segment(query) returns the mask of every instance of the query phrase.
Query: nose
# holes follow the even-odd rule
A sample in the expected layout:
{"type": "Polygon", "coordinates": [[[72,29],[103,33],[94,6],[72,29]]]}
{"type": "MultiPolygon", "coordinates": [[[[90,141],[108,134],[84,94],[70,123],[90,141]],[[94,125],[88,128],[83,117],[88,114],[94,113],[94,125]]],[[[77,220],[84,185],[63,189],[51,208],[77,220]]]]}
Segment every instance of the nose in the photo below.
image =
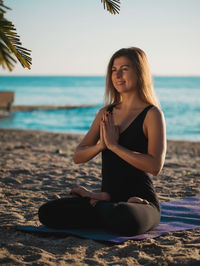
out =
{"type": "Polygon", "coordinates": [[[122,70],[120,69],[116,71],[116,76],[117,78],[121,78],[122,74],[122,70]]]}

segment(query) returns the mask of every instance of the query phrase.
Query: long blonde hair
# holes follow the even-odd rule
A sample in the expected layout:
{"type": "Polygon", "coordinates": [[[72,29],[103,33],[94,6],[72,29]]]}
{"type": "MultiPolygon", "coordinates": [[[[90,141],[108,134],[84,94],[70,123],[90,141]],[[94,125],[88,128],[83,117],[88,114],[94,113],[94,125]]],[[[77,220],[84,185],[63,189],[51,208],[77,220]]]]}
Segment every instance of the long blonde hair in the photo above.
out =
{"type": "Polygon", "coordinates": [[[115,105],[119,103],[121,99],[120,100],[120,95],[114,87],[112,81],[112,68],[114,60],[122,56],[127,57],[132,63],[135,68],[137,75],[138,79],[138,83],[139,95],[142,101],[151,105],[158,106],[156,107],[160,108],[160,104],[155,93],[152,80],[152,76],[150,70],[149,65],[146,54],[140,49],[135,47],[131,47],[129,48],[123,48],[114,53],[109,62],[107,70],[106,79],[106,88],[104,97],[104,101],[105,105],[115,105]]]}

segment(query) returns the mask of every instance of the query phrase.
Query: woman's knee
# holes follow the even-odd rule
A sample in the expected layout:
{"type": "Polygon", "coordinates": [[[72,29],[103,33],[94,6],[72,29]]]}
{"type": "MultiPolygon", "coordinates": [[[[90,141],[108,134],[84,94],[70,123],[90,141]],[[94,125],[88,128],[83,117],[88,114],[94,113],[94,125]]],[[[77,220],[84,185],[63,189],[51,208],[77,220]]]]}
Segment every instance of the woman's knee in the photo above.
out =
{"type": "Polygon", "coordinates": [[[46,224],[47,219],[48,221],[49,211],[48,204],[46,203],[39,207],[38,214],[39,221],[43,224],[46,224]]]}
{"type": "Polygon", "coordinates": [[[141,204],[125,203],[119,203],[113,210],[111,217],[112,218],[111,225],[114,230],[120,233],[127,235],[135,235],[144,233],[149,230],[152,226],[153,220],[152,222],[152,218],[148,217],[154,215],[150,215],[151,210],[151,206],[141,206],[141,204]]]}
{"type": "Polygon", "coordinates": [[[119,203],[114,209],[112,215],[112,221],[114,229],[121,232],[126,233],[131,232],[129,233],[133,233],[133,230],[134,228],[138,228],[139,224],[134,214],[130,211],[130,207],[125,203],[119,203]]]}
{"type": "Polygon", "coordinates": [[[48,225],[50,221],[55,220],[57,216],[56,210],[58,209],[57,206],[57,200],[52,200],[54,201],[50,201],[40,206],[38,212],[38,217],[40,222],[45,225],[48,225]]]}

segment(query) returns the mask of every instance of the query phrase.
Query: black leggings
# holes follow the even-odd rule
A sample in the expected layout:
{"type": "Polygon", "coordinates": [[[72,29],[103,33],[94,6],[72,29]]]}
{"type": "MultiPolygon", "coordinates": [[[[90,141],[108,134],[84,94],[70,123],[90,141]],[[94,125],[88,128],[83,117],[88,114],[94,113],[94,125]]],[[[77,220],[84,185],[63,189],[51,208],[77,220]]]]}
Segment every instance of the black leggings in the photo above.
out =
{"type": "Polygon", "coordinates": [[[122,202],[124,203],[116,203],[105,201],[98,201],[94,208],[90,203],[90,199],[85,197],[77,197],[75,198],[64,198],[51,201],[41,206],[38,213],[40,222],[45,225],[52,228],[62,229],[83,228],[99,228],[108,229],[119,234],[131,236],[133,235],[142,234],[154,228],[160,222],[160,211],[152,204],[147,205],[145,204],[122,202]]]}

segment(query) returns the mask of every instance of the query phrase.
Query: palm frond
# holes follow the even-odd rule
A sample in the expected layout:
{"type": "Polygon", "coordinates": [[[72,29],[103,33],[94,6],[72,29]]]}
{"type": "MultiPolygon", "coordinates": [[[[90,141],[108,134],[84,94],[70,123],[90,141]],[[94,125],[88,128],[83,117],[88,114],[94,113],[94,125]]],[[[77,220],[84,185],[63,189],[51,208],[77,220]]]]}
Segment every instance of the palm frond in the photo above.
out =
{"type": "Polygon", "coordinates": [[[0,64],[4,69],[7,68],[8,68],[11,72],[14,67],[14,65],[17,61],[10,55],[10,52],[7,47],[4,43],[0,41],[0,64]]]}
{"type": "Polygon", "coordinates": [[[0,0],[0,13],[4,13],[2,14],[6,13],[5,9],[10,10],[12,10],[10,8],[4,5],[3,0],[0,0]]]}
{"type": "Polygon", "coordinates": [[[116,15],[114,14],[119,14],[120,8],[120,0],[101,0],[102,3],[103,1],[104,9],[107,8],[107,11],[111,12],[109,13],[116,15]]]}
{"type": "Polygon", "coordinates": [[[4,15],[6,11],[5,9],[9,9],[9,8],[5,6],[2,0],[0,0],[0,64],[4,69],[7,68],[11,71],[13,70],[15,62],[16,63],[17,62],[13,56],[15,56],[19,62],[20,62],[23,67],[27,67],[29,70],[32,63],[32,58],[31,60],[30,53],[31,51],[23,47],[22,46],[20,39],[20,37],[17,33],[15,28],[13,24],[4,17],[4,15]]]}

